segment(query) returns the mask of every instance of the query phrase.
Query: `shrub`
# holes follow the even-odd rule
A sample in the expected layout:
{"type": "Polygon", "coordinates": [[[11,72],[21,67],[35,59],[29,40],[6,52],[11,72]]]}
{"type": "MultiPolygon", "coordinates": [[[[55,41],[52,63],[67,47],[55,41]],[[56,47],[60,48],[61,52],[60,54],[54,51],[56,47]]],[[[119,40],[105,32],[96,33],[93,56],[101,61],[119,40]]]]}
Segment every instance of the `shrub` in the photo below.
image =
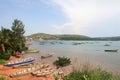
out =
{"type": "Polygon", "coordinates": [[[1,59],[0,60],[0,64],[5,64],[7,62],[5,60],[1,59]]]}
{"type": "Polygon", "coordinates": [[[0,80],[5,80],[7,79],[3,76],[0,76],[0,80]]]}
{"type": "Polygon", "coordinates": [[[70,65],[71,61],[70,62],[70,58],[64,57],[58,57],[58,61],[57,59],[53,64],[57,66],[57,68],[62,67],[69,65],[70,65]]]}
{"type": "Polygon", "coordinates": [[[105,71],[99,68],[100,69],[89,70],[85,70],[81,71],[77,70],[74,70],[69,74],[65,76],[64,76],[63,80],[120,80],[120,77],[119,79],[111,74],[111,73],[105,71]]]}
{"type": "Polygon", "coordinates": [[[8,60],[9,59],[11,54],[7,53],[3,54],[0,54],[0,59],[8,60]]]}
{"type": "Polygon", "coordinates": [[[57,74],[52,75],[54,76],[55,80],[58,80],[59,79],[59,75],[57,74]]]}

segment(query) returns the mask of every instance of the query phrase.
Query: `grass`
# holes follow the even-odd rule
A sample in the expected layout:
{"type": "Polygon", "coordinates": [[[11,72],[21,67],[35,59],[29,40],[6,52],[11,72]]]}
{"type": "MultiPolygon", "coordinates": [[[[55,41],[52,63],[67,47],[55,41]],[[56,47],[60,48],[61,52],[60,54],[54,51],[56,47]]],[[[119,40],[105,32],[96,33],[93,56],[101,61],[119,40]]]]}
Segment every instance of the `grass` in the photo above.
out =
{"type": "Polygon", "coordinates": [[[54,76],[55,80],[59,80],[59,75],[57,74],[52,75],[54,76]]]}
{"type": "Polygon", "coordinates": [[[0,80],[6,80],[6,77],[4,75],[0,75],[0,80]]]}
{"type": "Polygon", "coordinates": [[[85,70],[81,71],[77,70],[74,69],[71,73],[66,76],[64,76],[63,80],[120,80],[120,78],[118,78],[114,76],[110,73],[106,71],[99,68],[98,69],[90,70],[85,70]]]}
{"type": "Polygon", "coordinates": [[[0,59],[0,64],[5,64],[6,62],[6,60],[0,59]]]}
{"type": "Polygon", "coordinates": [[[87,63],[83,65],[79,65],[77,62],[77,68],[76,65],[73,65],[73,71],[67,75],[63,77],[63,80],[120,80],[120,78],[116,76],[115,76],[111,73],[104,70],[100,68],[95,68],[89,64],[87,63]]]}

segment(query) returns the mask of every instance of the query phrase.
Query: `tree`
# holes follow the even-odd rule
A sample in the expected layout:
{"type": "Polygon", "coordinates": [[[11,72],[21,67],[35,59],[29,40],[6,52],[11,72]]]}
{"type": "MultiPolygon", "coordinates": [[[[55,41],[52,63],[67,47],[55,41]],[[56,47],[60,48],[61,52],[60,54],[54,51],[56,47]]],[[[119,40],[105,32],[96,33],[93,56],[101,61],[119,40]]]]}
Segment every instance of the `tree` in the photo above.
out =
{"type": "Polygon", "coordinates": [[[27,49],[25,46],[25,38],[23,34],[25,33],[24,28],[24,23],[23,25],[22,21],[15,19],[13,23],[11,28],[12,30],[1,27],[0,36],[0,58],[5,59],[9,59],[9,56],[13,53],[17,51],[20,52],[27,49]]]}
{"type": "Polygon", "coordinates": [[[8,29],[1,27],[0,36],[0,49],[2,53],[5,53],[7,48],[11,46],[10,42],[12,31],[11,31],[8,29]]]}
{"type": "Polygon", "coordinates": [[[25,33],[24,28],[24,23],[23,25],[22,21],[15,19],[13,23],[12,24],[12,30],[14,34],[16,37],[17,38],[22,38],[24,33],[25,33]]]}
{"type": "Polygon", "coordinates": [[[22,21],[15,19],[13,23],[12,22],[12,27],[11,27],[14,35],[15,37],[14,38],[14,42],[17,44],[15,45],[14,46],[15,49],[13,50],[21,52],[25,47],[25,46],[24,42],[25,44],[24,32],[25,34],[24,25],[22,22],[22,21]]]}
{"type": "Polygon", "coordinates": [[[0,36],[0,59],[9,59],[10,56],[12,51],[11,39],[12,35],[12,31],[9,29],[8,29],[1,27],[0,36]]]}

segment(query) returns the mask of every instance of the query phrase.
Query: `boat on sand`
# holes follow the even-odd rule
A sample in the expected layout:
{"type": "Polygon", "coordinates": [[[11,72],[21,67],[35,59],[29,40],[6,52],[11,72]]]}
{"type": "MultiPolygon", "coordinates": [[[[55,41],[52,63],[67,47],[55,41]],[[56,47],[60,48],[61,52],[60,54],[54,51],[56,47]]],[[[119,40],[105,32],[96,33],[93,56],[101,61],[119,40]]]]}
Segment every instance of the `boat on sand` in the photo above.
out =
{"type": "Polygon", "coordinates": [[[52,54],[46,54],[40,57],[43,59],[46,58],[51,57],[54,55],[52,54]]]}
{"type": "Polygon", "coordinates": [[[4,64],[4,66],[14,66],[24,64],[33,62],[35,59],[31,57],[27,58],[21,59],[19,59],[12,61],[7,62],[9,63],[4,64]]]}
{"type": "Polygon", "coordinates": [[[29,74],[31,74],[33,72],[40,70],[40,69],[49,67],[49,64],[37,64],[35,65],[30,68],[25,69],[14,73],[9,75],[11,76],[9,77],[16,77],[23,76],[29,74]]]}
{"type": "Polygon", "coordinates": [[[39,77],[44,77],[48,76],[54,72],[53,68],[44,68],[44,69],[33,72],[32,73],[34,76],[39,77]]]}

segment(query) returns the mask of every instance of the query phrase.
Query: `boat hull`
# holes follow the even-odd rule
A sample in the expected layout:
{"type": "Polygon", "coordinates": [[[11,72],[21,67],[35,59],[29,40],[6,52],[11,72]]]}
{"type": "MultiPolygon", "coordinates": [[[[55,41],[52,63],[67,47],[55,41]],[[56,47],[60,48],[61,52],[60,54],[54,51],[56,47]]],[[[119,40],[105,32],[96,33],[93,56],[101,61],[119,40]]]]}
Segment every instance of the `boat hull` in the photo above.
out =
{"type": "Polygon", "coordinates": [[[119,50],[103,50],[106,52],[117,52],[119,50]]]}
{"type": "Polygon", "coordinates": [[[12,66],[24,64],[33,62],[35,59],[31,59],[33,60],[29,60],[22,62],[11,64],[5,64],[5,66],[12,66]]]}

